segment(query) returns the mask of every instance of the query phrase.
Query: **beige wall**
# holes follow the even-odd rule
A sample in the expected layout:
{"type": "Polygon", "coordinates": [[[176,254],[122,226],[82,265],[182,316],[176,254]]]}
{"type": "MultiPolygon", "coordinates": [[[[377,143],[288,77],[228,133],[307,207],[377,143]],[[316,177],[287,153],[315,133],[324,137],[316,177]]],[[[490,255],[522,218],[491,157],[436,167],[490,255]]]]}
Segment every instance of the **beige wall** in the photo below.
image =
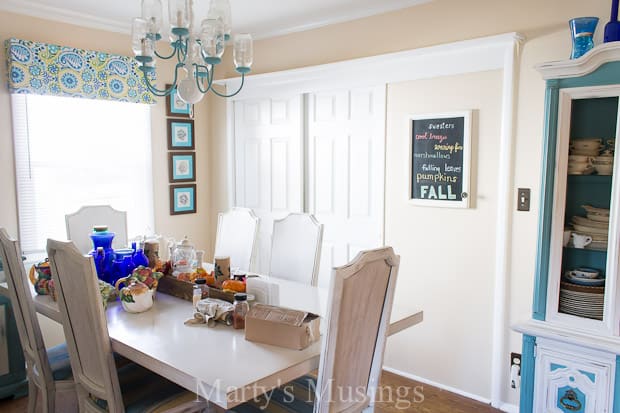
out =
{"type": "MultiPolygon", "coordinates": [[[[208,119],[206,101],[196,105],[195,112],[197,183],[197,203],[198,213],[174,216],[169,216],[169,193],[167,155],[165,101],[162,97],[152,108],[152,118],[153,180],[155,228],[156,232],[179,239],[186,235],[200,248],[210,251],[212,249],[211,234],[214,230],[211,208],[209,204],[210,180],[211,175],[209,158],[208,119]]],[[[95,30],[7,13],[0,12],[0,37],[2,41],[10,37],[45,42],[126,55],[131,55],[130,36],[95,30]]],[[[0,89],[0,189],[2,193],[2,201],[0,205],[0,226],[5,226],[11,234],[17,236],[17,216],[11,123],[10,100],[6,87],[6,66],[3,62],[0,66],[0,75],[2,82],[0,89]]],[[[172,78],[170,65],[161,65],[159,86],[163,87],[164,81],[172,78]]],[[[5,63],[5,50],[3,46],[0,50],[0,60],[5,63]]]]}
{"type": "Polygon", "coordinates": [[[386,165],[385,242],[395,248],[401,259],[395,305],[403,307],[418,306],[424,310],[424,323],[390,339],[385,362],[387,366],[489,398],[492,344],[494,257],[496,241],[495,228],[498,200],[497,190],[498,180],[501,120],[502,71],[491,71],[464,75],[393,84],[388,86],[386,153],[386,165]],[[462,209],[413,206],[407,202],[409,150],[407,115],[415,114],[454,112],[466,109],[472,109],[472,186],[470,193],[473,203],[470,209],[462,209]]]}

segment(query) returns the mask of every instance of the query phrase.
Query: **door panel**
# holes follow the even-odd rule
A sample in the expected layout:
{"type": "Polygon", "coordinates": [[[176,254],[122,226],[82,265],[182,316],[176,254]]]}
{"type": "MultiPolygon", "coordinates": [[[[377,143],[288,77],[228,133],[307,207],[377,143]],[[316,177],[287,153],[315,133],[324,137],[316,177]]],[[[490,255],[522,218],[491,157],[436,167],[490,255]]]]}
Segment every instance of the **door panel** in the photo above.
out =
{"type": "Polygon", "coordinates": [[[319,274],[319,285],[328,286],[331,267],[346,264],[361,250],[378,247],[383,244],[382,224],[383,216],[384,182],[385,92],[385,86],[309,94],[308,155],[308,209],[324,226],[322,258],[319,274]]]}
{"type": "Polygon", "coordinates": [[[258,272],[268,274],[273,220],[281,218],[292,212],[302,212],[303,202],[302,114],[302,99],[300,95],[287,98],[265,99],[238,101],[234,102],[235,138],[236,205],[251,208],[260,219],[257,252],[253,268],[258,272]]]}
{"type": "Polygon", "coordinates": [[[258,246],[254,270],[268,274],[273,220],[281,218],[291,212],[305,211],[313,214],[324,226],[323,246],[319,274],[319,284],[327,287],[332,267],[347,263],[361,250],[381,246],[383,242],[384,156],[385,122],[385,86],[309,94],[305,110],[302,95],[286,98],[258,99],[234,102],[235,131],[236,205],[252,208],[260,219],[258,246]],[[305,111],[308,119],[305,129],[303,122],[305,111]],[[308,165],[304,177],[304,163],[308,165]]]}

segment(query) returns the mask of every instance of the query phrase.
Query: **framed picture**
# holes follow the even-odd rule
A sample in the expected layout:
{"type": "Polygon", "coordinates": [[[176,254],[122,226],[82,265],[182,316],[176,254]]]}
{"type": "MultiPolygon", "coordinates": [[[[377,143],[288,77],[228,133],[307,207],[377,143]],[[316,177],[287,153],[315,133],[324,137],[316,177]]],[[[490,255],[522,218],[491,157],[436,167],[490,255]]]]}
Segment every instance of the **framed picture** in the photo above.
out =
{"type": "Polygon", "coordinates": [[[409,202],[416,205],[447,207],[468,208],[470,201],[471,118],[471,111],[461,111],[457,112],[420,115],[412,115],[408,117],[409,145],[409,177],[407,190],[409,202]]]}
{"type": "Polygon", "coordinates": [[[195,181],[195,152],[169,152],[168,155],[169,177],[169,182],[180,182],[195,181]]]}
{"type": "MultiPolygon", "coordinates": [[[[175,89],[170,95],[166,96],[166,112],[167,116],[176,117],[185,117],[189,118],[192,114],[192,105],[187,103],[180,99],[177,93],[175,89]]],[[[165,89],[169,89],[173,85],[167,84],[165,89]]]]}
{"type": "Polygon", "coordinates": [[[194,150],[195,146],[194,143],[194,120],[167,119],[168,143],[168,150],[194,150]]]}
{"type": "Polygon", "coordinates": [[[170,185],[170,215],[194,213],[196,212],[196,184],[186,184],[182,185],[170,185]]]}

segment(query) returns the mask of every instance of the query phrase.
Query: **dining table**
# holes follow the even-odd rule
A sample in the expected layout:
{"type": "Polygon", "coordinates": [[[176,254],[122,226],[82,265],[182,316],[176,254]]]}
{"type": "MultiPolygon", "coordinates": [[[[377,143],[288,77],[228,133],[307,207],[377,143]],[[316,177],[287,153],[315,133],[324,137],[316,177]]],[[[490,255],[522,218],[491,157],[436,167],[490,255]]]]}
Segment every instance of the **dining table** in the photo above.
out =
{"type": "MultiPolygon", "coordinates": [[[[224,409],[229,409],[294,379],[314,371],[318,368],[322,344],[320,339],[301,351],[245,340],[244,330],[237,330],[220,322],[211,328],[205,324],[187,325],[183,322],[193,317],[193,306],[191,302],[157,291],[152,309],[137,314],[125,312],[118,301],[108,303],[106,314],[109,335],[113,351],[143,366],[193,392],[224,409]]],[[[325,320],[328,303],[328,289],[261,275],[260,282],[278,290],[277,297],[269,303],[320,315],[325,320]]],[[[387,335],[392,335],[423,321],[423,310],[394,306],[387,335]]],[[[32,289],[35,308],[37,312],[58,322],[62,322],[57,302],[48,295],[36,295],[32,289]]],[[[7,283],[0,283],[0,294],[8,294],[7,283]]],[[[326,329],[326,323],[321,323],[321,330],[326,329]]]]}

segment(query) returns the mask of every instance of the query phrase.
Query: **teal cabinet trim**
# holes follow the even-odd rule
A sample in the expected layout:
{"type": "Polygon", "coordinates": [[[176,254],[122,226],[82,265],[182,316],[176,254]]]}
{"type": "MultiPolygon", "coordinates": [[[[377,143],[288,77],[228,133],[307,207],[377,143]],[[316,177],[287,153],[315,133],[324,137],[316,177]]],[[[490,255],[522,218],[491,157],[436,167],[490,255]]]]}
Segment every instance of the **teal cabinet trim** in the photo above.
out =
{"type": "Polygon", "coordinates": [[[547,82],[545,100],[545,118],[543,136],[542,180],[540,192],[539,234],[538,238],[533,305],[533,319],[545,321],[549,263],[548,259],[550,250],[552,212],[553,208],[553,195],[555,164],[555,151],[557,140],[557,129],[559,94],[558,81],[551,80],[547,82]]]}
{"type": "Polygon", "coordinates": [[[548,86],[550,82],[558,82],[560,88],[566,88],[590,86],[596,86],[616,84],[620,83],[620,62],[611,62],[602,65],[595,71],[587,75],[581,77],[561,79],[559,81],[555,80],[550,80],[547,82],[548,86]]]}
{"type": "Polygon", "coordinates": [[[616,367],[615,372],[614,389],[615,387],[614,396],[613,409],[613,413],[620,413],[620,356],[616,356],[616,367]]]}
{"type": "Polygon", "coordinates": [[[520,413],[533,413],[534,382],[535,366],[535,354],[536,338],[528,335],[523,336],[522,354],[521,377],[520,409],[520,413]]]}

